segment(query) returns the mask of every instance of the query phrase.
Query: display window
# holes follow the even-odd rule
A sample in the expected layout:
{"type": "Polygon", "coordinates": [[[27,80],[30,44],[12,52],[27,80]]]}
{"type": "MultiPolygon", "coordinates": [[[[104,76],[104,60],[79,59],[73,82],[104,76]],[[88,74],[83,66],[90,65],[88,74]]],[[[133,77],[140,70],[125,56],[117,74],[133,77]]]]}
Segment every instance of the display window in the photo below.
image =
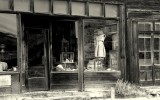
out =
{"type": "Polygon", "coordinates": [[[16,15],[14,14],[7,14],[3,13],[3,15],[1,12],[0,17],[0,72],[17,71],[18,71],[17,62],[17,24],[16,15]]]}
{"type": "Polygon", "coordinates": [[[119,51],[119,42],[118,21],[114,20],[100,20],[96,19],[98,20],[90,20],[84,21],[84,43],[83,41],[84,47],[84,71],[90,71],[92,72],[97,71],[107,71],[105,72],[119,71],[120,69],[118,65],[119,51]]]}
{"type": "Polygon", "coordinates": [[[78,69],[77,64],[77,57],[78,59],[77,50],[77,35],[75,29],[75,23],[70,21],[56,21],[58,22],[54,22],[53,26],[52,43],[52,49],[53,47],[52,51],[53,57],[52,55],[53,64],[52,71],[62,72],[64,71],[68,71],[77,72],[78,69]]]}

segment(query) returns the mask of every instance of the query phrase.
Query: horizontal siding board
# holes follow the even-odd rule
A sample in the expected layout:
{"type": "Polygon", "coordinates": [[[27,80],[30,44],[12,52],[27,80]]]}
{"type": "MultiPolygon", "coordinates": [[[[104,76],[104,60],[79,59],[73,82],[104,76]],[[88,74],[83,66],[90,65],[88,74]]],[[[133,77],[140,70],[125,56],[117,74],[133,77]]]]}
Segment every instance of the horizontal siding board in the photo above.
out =
{"type": "Polygon", "coordinates": [[[55,90],[66,91],[71,91],[76,90],[77,92],[78,88],[78,84],[76,85],[51,85],[51,90],[57,91],[55,90]]]}

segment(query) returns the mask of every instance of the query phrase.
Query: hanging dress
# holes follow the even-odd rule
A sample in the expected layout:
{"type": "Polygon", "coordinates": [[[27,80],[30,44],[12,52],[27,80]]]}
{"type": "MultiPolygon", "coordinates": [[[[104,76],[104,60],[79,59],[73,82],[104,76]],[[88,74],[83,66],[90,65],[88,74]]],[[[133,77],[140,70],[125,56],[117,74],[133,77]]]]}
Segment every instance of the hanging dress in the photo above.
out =
{"type": "Polygon", "coordinates": [[[96,42],[95,53],[95,57],[104,57],[102,58],[106,57],[106,52],[104,44],[105,36],[106,38],[105,34],[102,34],[96,37],[96,42]]]}

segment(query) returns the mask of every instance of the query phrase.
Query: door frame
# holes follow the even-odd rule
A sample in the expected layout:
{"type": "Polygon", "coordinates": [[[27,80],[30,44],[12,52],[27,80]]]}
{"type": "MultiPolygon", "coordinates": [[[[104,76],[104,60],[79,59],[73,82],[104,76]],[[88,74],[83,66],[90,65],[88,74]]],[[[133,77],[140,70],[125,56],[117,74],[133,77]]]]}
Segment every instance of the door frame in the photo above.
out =
{"type": "Polygon", "coordinates": [[[29,75],[28,70],[28,43],[27,39],[28,35],[26,31],[26,30],[30,29],[33,30],[31,29],[35,30],[33,29],[41,30],[43,35],[44,35],[44,47],[43,45],[44,51],[44,61],[45,59],[44,64],[45,72],[44,70],[45,76],[45,84],[46,86],[44,90],[49,90],[49,83],[48,85],[49,79],[49,45],[48,47],[49,43],[48,45],[49,41],[49,29],[44,28],[32,27],[24,27],[24,31],[23,29],[24,33],[25,40],[24,38],[25,45],[25,49],[24,47],[25,51],[24,49],[25,53],[25,82],[26,90],[29,91],[28,82],[28,73],[29,75]]]}
{"type": "MultiPolygon", "coordinates": [[[[156,33],[160,33],[160,31],[155,31],[155,22],[160,22],[160,21],[156,19],[152,20],[148,19],[129,19],[128,22],[128,39],[129,41],[127,42],[131,43],[131,48],[134,50],[129,50],[130,54],[130,71],[129,73],[131,73],[132,70],[133,72],[133,74],[130,74],[131,82],[132,81],[137,79],[139,80],[137,80],[139,84],[144,85],[154,85],[156,84],[156,80],[155,67],[156,64],[154,64],[154,36],[156,33]],[[150,65],[152,69],[151,70],[152,76],[152,80],[150,81],[141,81],[140,78],[140,73],[139,58],[139,36],[138,38],[139,33],[142,33],[138,31],[138,22],[151,22],[153,26],[152,27],[152,31],[144,31],[145,33],[147,32],[151,33],[151,38],[150,42],[151,48],[151,65],[150,65]],[[136,77],[132,79],[131,76],[132,78],[135,74],[136,76],[136,77]]],[[[147,72],[146,73],[147,75],[147,72]]]]}

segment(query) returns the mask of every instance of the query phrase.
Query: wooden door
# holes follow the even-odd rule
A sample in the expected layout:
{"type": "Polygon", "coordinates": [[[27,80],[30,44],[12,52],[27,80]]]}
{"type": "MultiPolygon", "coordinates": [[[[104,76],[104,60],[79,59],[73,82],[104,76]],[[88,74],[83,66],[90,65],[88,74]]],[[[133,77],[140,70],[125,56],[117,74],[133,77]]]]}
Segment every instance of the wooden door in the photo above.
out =
{"type": "Polygon", "coordinates": [[[27,43],[26,50],[26,58],[27,62],[26,69],[26,84],[28,91],[49,90],[48,89],[48,58],[47,53],[48,55],[47,48],[47,43],[48,30],[39,28],[25,28],[25,36],[27,37],[26,40],[26,45],[27,43]]]}
{"type": "Polygon", "coordinates": [[[149,22],[138,22],[138,40],[139,62],[140,82],[140,83],[151,84],[158,84],[160,80],[160,30],[160,24],[159,22],[151,21],[149,22]]]}

